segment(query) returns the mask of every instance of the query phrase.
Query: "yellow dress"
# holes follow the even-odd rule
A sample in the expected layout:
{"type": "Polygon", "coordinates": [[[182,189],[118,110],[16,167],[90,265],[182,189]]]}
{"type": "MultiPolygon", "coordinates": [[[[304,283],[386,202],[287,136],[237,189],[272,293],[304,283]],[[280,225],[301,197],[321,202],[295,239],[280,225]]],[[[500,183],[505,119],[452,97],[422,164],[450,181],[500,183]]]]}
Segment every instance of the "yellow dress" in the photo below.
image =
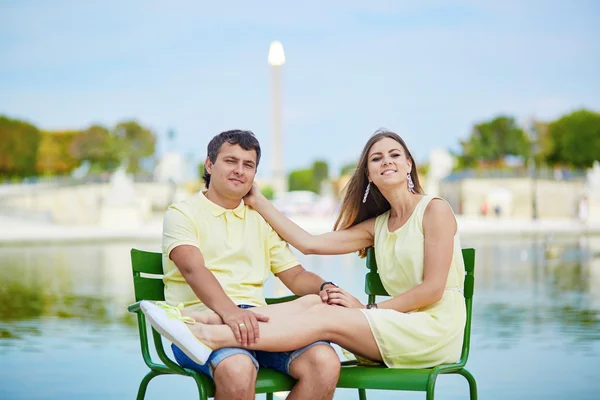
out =
{"type": "MultiPolygon", "coordinates": [[[[464,297],[462,293],[465,271],[458,234],[454,238],[454,250],[445,292],[441,300],[426,307],[407,313],[386,309],[376,309],[362,310],[368,320],[369,324],[385,363],[389,368],[426,368],[445,363],[453,363],[459,359],[462,346],[466,314],[464,297]]],[[[422,224],[424,212],[433,196],[424,196],[419,202],[405,224],[394,232],[389,232],[388,225],[390,211],[376,217],[374,243],[378,270],[383,285],[391,296],[398,296],[423,282],[424,238],[422,224]]]]}

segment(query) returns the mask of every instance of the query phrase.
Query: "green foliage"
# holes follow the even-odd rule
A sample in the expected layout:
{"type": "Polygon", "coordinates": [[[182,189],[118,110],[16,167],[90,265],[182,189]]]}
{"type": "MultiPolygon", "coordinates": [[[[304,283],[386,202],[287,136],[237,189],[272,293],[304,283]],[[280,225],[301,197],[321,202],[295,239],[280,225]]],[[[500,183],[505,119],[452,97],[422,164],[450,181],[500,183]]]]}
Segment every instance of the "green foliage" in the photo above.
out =
{"type": "Polygon", "coordinates": [[[474,166],[477,162],[482,162],[486,164],[500,164],[504,158],[509,155],[528,157],[530,148],[529,141],[525,133],[516,123],[514,117],[504,116],[500,116],[490,121],[478,124],[474,127],[470,137],[467,141],[461,142],[463,153],[459,158],[459,165],[463,167],[467,167],[474,166]]]}
{"type": "Polygon", "coordinates": [[[341,168],[340,172],[340,176],[349,175],[353,174],[357,166],[357,162],[353,162],[351,163],[346,164],[341,168]]]}
{"type": "Polygon", "coordinates": [[[553,142],[549,132],[549,123],[544,122],[540,121],[533,121],[533,128],[535,131],[536,138],[535,143],[532,143],[532,149],[533,155],[535,159],[536,164],[540,164],[541,162],[545,162],[550,156],[553,150],[553,142]]]}
{"type": "Polygon", "coordinates": [[[197,169],[198,175],[198,179],[203,182],[204,182],[203,179],[205,169],[205,165],[204,162],[200,162],[198,165],[197,169]]]}
{"type": "Polygon", "coordinates": [[[88,161],[90,164],[90,171],[97,173],[105,171],[113,171],[120,165],[123,155],[119,139],[112,135],[108,129],[99,125],[94,125],[75,137],[71,145],[71,154],[77,159],[81,161],[88,161]]]}
{"type": "Polygon", "coordinates": [[[135,121],[126,121],[118,124],[115,128],[114,132],[116,137],[118,137],[123,150],[123,158],[127,163],[127,172],[134,173],[140,173],[143,169],[140,162],[153,155],[155,151],[156,139],[156,135],[150,129],[145,128],[135,121]]]}
{"type": "Polygon", "coordinates": [[[426,177],[428,173],[430,165],[428,164],[430,163],[421,163],[420,165],[419,163],[417,170],[419,177],[426,177]]]}
{"type": "Polygon", "coordinates": [[[128,172],[137,173],[141,171],[143,162],[153,156],[155,151],[156,135],[149,129],[134,121],[126,121],[118,124],[112,131],[100,125],[94,125],[83,131],[40,132],[36,127],[26,122],[0,116],[0,177],[18,178],[40,174],[49,175],[69,173],[84,161],[90,162],[90,172],[95,173],[115,170],[123,161],[127,162],[128,172]]]}
{"type": "Polygon", "coordinates": [[[329,177],[329,170],[327,162],[322,160],[318,160],[313,163],[312,170],[312,175],[314,187],[316,193],[320,193],[321,189],[322,182],[327,180],[329,177]]]}
{"type": "Polygon", "coordinates": [[[33,125],[26,122],[2,116],[0,116],[0,176],[9,177],[21,177],[32,176],[36,174],[36,165],[38,149],[40,143],[41,137],[40,131],[33,125]]]}
{"type": "Polygon", "coordinates": [[[79,131],[41,131],[41,140],[39,145],[36,166],[36,171],[42,175],[57,175],[70,173],[81,164],[80,160],[73,156],[71,149],[74,140],[82,133],[79,131]]]}
{"type": "Polygon", "coordinates": [[[267,199],[271,200],[274,198],[275,192],[274,188],[273,187],[269,185],[266,185],[261,188],[261,192],[267,199]]]}
{"type": "Polygon", "coordinates": [[[307,190],[316,193],[320,193],[321,186],[322,182],[327,180],[329,178],[328,165],[325,161],[319,160],[314,162],[311,168],[292,171],[288,178],[288,187],[290,191],[307,190]]]}
{"type": "Polygon", "coordinates": [[[309,190],[317,193],[313,184],[313,173],[312,169],[302,169],[300,170],[296,170],[291,172],[288,177],[288,190],[290,191],[309,190]]]}
{"type": "Polygon", "coordinates": [[[586,168],[591,167],[594,161],[600,159],[600,114],[586,110],[579,110],[564,116],[558,120],[551,123],[548,127],[548,132],[552,145],[547,155],[546,161],[551,164],[564,164],[571,165],[578,168],[586,168]]]}

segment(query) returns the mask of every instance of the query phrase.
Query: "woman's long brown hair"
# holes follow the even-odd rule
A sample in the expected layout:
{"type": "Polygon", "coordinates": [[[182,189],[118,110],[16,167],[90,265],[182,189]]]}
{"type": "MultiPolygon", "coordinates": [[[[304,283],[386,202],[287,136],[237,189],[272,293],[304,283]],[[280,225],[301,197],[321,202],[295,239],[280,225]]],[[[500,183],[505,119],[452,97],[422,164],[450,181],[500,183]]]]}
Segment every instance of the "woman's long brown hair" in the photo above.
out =
{"type": "MultiPolygon", "coordinates": [[[[365,203],[362,202],[363,197],[368,183],[367,169],[368,155],[371,148],[375,143],[385,138],[390,138],[400,143],[404,150],[407,157],[412,163],[412,168],[410,173],[414,186],[415,193],[424,194],[418,178],[417,167],[415,161],[402,138],[396,133],[386,130],[378,130],[371,137],[364,146],[356,169],[348,182],[338,217],[334,225],[334,230],[340,230],[347,229],[364,221],[388,211],[391,207],[389,203],[374,184],[371,185],[369,194],[365,203]]],[[[364,258],[366,256],[367,248],[358,251],[359,256],[364,258]]]]}

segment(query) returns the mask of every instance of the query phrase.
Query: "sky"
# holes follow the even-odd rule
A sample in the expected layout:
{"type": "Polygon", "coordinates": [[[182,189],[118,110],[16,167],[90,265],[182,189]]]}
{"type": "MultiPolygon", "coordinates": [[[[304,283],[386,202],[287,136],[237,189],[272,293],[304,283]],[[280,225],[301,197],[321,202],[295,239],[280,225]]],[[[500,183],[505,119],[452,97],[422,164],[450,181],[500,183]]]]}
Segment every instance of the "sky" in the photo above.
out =
{"type": "Polygon", "coordinates": [[[48,1],[0,0],[0,114],[28,120],[43,129],[82,129],[96,122],[110,127],[123,120],[136,119],[158,133],[158,152],[177,151],[196,163],[206,156],[206,144],[216,134],[227,129],[250,129],[260,138],[263,154],[258,176],[270,177],[272,130],[271,72],[266,60],[270,41],[281,40],[287,58],[282,70],[284,164],[287,171],[310,166],[314,160],[327,160],[333,175],[345,164],[355,161],[368,137],[381,126],[401,134],[418,162],[425,162],[433,149],[442,148],[457,152],[474,124],[507,113],[523,123],[532,118],[550,120],[582,107],[600,112],[600,1],[481,0],[443,1],[307,1],[297,2],[271,1],[48,1]],[[169,143],[166,136],[169,129],[176,131],[176,138],[169,143]]]}

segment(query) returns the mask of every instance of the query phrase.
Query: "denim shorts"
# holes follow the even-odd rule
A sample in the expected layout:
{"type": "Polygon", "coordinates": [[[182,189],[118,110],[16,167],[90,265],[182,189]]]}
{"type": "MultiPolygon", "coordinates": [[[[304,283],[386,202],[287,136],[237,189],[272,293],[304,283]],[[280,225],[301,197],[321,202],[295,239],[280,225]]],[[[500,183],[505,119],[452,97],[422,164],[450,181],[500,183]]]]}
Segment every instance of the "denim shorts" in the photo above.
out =
{"type": "MultiPolygon", "coordinates": [[[[307,350],[316,345],[322,344],[330,346],[330,343],[325,341],[318,341],[301,348],[293,351],[281,352],[271,352],[255,350],[248,350],[241,348],[224,348],[213,351],[206,363],[203,365],[198,364],[192,360],[180,349],[174,344],[172,344],[172,349],[176,360],[180,366],[198,371],[213,378],[213,372],[219,363],[229,357],[239,354],[244,354],[250,357],[254,364],[257,370],[261,367],[266,368],[270,368],[286,374],[290,375],[289,369],[292,362],[307,350]]],[[[253,306],[241,305],[240,308],[250,308],[253,306]]]]}

